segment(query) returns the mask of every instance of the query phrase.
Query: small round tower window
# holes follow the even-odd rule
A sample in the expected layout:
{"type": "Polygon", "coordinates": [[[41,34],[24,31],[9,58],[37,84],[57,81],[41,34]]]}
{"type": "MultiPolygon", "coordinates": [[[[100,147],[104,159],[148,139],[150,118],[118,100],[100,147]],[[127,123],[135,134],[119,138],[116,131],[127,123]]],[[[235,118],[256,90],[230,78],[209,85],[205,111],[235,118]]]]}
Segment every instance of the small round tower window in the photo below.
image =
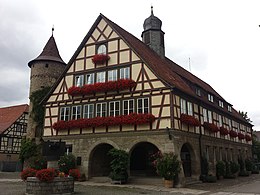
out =
{"type": "Polygon", "coordinates": [[[45,64],[45,67],[48,68],[49,64],[45,64]]]}
{"type": "Polygon", "coordinates": [[[99,54],[106,54],[107,53],[106,49],[106,45],[104,44],[103,44],[99,46],[97,52],[99,54]]]}

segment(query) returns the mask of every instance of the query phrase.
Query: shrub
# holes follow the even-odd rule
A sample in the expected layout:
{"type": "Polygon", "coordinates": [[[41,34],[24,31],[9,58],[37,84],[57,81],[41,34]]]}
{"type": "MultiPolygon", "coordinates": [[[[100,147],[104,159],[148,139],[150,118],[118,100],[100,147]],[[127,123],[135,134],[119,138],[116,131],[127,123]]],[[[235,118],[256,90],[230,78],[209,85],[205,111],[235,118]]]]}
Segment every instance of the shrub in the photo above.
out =
{"type": "Polygon", "coordinates": [[[245,167],[247,171],[252,171],[253,169],[253,163],[250,159],[246,159],[245,162],[245,167]]]}
{"type": "Polygon", "coordinates": [[[201,171],[202,175],[208,175],[209,169],[209,165],[208,161],[206,157],[202,157],[201,160],[201,168],[202,170],[201,171]]]}
{"type": "Polygon", "coordinates": [[[37,172],[38,171],[32,168],[27,168],[25,169],[21,172],[21,179],[25,181],[26,179],[27,181],[27,177],[35,177],[37,172]]]}
{"type": "Polygon", "coordinates": [[[28,139],[22,139],[21,144],[21,148],[19,156],[20,161],[23,163],[24,161],[29,159],[34,156],[38,156],[40,152],[39,146],[32,140],[28,139]]]}
{"type": "Polygon", "coordinates": [[[70,154],[67,155],[66,153],[64,156],[61,156],[59,162],[58,160],[59,169],[60,171],[66,173],[64,174],[69,174],[69,170],[71,169],[75,169],[76,167],[76,159],[74,155],[70,154]]]}
{"type": "Polygon", "coordinates": [[[232,161],[230,161],[230,168],[231,174],[236,174],[239,170],[240,167],[239,166],[236,162],[232,161]]]}
{"type": "Polygon", "coordinates": [[[79,181],[78,180],[80,177],[80,171],[77,169],[70,169],[69,172],[69,176],[73,177],[75,181],[79,181]]]}
{"type": "Polygon", "coordinates": [[[34,156],[33,158],[32,156],[29,160],[29,166],[34,169],[39,170],[48,168],[47,167],[47,161],[44,157],[40,156],[34,156]]]}
{"type": "Polygon", "coordinates": [[[212,175],[207,175],[206,177],[205,175],[205,178],[204,182],[213,183],[215,183],[217,181],[217,177],[212,175]]]}
{"type": "Polygon", "coordinates": [[[216,173],[217,177],[223,176],[224,178],[226,171],[226,166],[224,162],[222,161],[218,161],[216,165],[216,173]]]}
{"type": "Polygon", "coordinates": [[[49,182],[53,180],[56,174],[55,169],[51,168],[47,168],[49,169],[44,169],[37,171],[36,176],[40,181],[49,182]]]}

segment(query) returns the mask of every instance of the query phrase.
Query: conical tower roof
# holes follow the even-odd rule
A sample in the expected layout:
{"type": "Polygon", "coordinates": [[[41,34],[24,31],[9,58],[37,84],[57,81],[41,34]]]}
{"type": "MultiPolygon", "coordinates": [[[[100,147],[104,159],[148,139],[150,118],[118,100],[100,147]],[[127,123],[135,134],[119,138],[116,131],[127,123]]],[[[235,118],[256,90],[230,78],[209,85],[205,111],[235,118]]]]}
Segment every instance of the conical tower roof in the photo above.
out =
{"type": "Polygon", "coordinates": [[[65,66],[65,62],[62,59],[60,55],[54,38],[53,35],[49,38],[49,39],[44,48],[41,54],[36,58],[28,63],[28,66],[31,67],[32,63],[36,61],[53,61],[63,63],[65,66]]]}
{"type": "Polygon", "coordinates": [[[161,21],[158,17],[154,16],[153,11],[153,5],[151,8],[151,15],[146,19],[145,20],[143,25],[144,31],[152,29],[153,30],[161,30],[162,23],[161,21]]]}

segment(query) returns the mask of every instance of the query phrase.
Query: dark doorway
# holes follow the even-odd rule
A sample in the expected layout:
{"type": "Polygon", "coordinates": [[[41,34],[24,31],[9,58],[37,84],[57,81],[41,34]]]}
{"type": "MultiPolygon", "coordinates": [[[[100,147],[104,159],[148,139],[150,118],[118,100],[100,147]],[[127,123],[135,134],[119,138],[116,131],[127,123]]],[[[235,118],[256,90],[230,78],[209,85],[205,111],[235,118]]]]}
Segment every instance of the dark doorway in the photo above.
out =
{"type": "Polygon", "coordinates": [[[181,159],[183,167],[185,177],[191,177],[192,172],[191,169],[192,171],[191,166],[191,156],[189,148],[187,144],[184,144],[181,149],[181,159]]]}
{"type": "Polygon", "coordinates": [[[141,142],[143,143],[138,143],[133,149],[131,153],[130,162],[130,174],[133,176],[157,176],[156,171],[151,162],[151,155],[159,151],[159,149],[154,145],[150,143],[146,142],[141,142]]]}
{"type": "Polygon", "coordinates": [[[114,147],[108,144],[101,144],[97,146],[93,149],[93,150],[90,157],[90,168],[89,166],[90,177],[94,177],[109,176],[110,170],[111,172],[110,166],[111,158],[108,154],[108,151],[114,147]]]}

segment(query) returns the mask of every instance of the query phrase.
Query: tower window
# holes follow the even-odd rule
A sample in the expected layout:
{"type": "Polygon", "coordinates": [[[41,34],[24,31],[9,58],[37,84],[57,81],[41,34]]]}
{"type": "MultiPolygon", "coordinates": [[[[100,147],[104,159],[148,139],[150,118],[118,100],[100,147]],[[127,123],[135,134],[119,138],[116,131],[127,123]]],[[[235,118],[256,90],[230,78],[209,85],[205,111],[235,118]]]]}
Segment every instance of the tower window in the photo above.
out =
{"type": "Polygon", "coordinates": [[[48,68],[49,64],[45,64],[45,67],[48,68]]]}

